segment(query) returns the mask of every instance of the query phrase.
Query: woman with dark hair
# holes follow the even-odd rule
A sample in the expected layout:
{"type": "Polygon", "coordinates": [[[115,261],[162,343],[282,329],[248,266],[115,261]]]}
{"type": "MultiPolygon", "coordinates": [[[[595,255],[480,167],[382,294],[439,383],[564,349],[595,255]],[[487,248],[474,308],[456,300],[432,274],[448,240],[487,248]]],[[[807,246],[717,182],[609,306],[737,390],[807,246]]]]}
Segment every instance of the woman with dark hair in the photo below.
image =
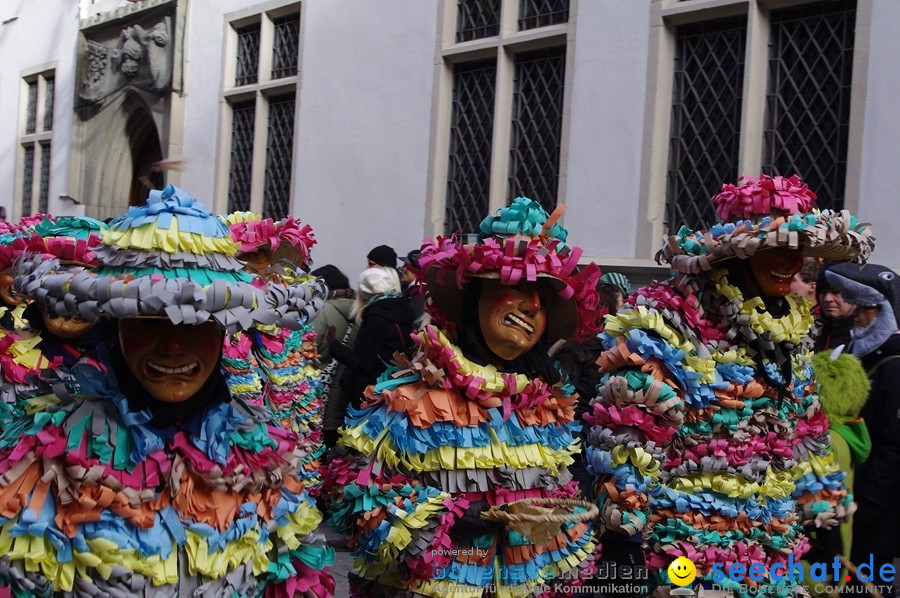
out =
{"type": "MultiPolygon", "coordinates": [[[[482,241],[464,246],[456,237],[427,243],[422,249],[420,277],[430,300],[426,305],[434,323],[413,333],[414,355],[401,357],[366,392],[361,410],[351,410],[339,444],[346,452],[332,461],[323,477],[332,486],[334,527],[347,533],[358,554],[350,578],[353,596],[531,595],[558,582],[573,587],[584,583],[598,553],[591,521],[569,521],[546,530],[547,536],[521,532],[481,515],[535,500],[557,501],[578,496],[578,489],[566,469],[578,448],[572,388],[563,385],[547,353],[548,342],[580,333],[590,334],[596,321],[595,265],[574,273],[580,251],[565,244],[567,232],[534,201],[518,197],[510,207],[481,223],[482,241]]],[[[575,506],[574,517],[591,518],[583,506],[575,506]]]]}
{"type": "Polygon", "coordinates": [[[352,325],[351,311],[354,305],[356,296],[346,275],[334,265],[328,264],[313,271],[312,275],[324,280],[328,288],[328,298],[314,323],[322,372],[328,376],[327,384],[323,380],[323,385],[328,386],[323,419],[323,435],[326,448],[335,447],[338,437],[338,430],[343,424],[350,398],[343,391],[339,381],[346,371],[346,366],[336,362],[330,352],[330,338],[339,340],[352,349],[358,328],[352,325]]]}

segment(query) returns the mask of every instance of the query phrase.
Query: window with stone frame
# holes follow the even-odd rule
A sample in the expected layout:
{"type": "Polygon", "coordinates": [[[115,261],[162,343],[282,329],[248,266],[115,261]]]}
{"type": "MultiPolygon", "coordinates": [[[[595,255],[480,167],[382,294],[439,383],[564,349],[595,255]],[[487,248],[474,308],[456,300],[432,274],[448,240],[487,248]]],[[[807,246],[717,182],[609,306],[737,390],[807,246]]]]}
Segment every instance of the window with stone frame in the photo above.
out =
{"type": "Polygon", "coordinates": [[[662,34],[674,35],[674,57],[670,73],[672,86],[664,226],[668,233],[676,232],[681,226],[705,227],[717,221],[709,198],[718,192],[723,182],[736,182],[739,175],[800,175],[819,196],[818,207],[840,209],[844,205],[850,121],[850,104],[856,11],[856,0],[832,0],[780,3],[776,9],[761,0],[727,5],[726,14],[718,14],[705,3],[682,3],[662,8],[660,17],[671,24],[662,34]]]}
{"type": "Polygon", "coordinates": [[[442,222],[442,233],[475,234],[481,220],[487,213],[510,203],[516,196],[526,196],[538,201],[548,210],[555,208],[559,187],[567,73],[566,44],[573,24],[569,22],[569,1],[477,0],[444,0],[444,47],[442,51],[447,84],[439,89],[439,131],[433,195],[435,199],[436,221],[442,222]]]}
{"type": "Polygon", "coordinates": [[[222,96],[225,113],[223,120],[223,143],[221,147],[219,183],[228,204],[220,207],[229,211],[254,211],[279,220],[290,212],[293,175],[296,97],[300,73],[299,55],[301,44],[301,3],[270,3],[261,12],[246,10],[225,17],[228,23],[226,45],[227,59],[222,96]]]}
{"type": "Polygon", "coordinates": [[[49,202],[51,147],[53,128],[53,115],[55,100],[55,80],[53,69],[22,78],[22,95],[19,146],[19,159],[17,173],[20,181],[16,188],[20,216],[49,212],[49,202]]]}

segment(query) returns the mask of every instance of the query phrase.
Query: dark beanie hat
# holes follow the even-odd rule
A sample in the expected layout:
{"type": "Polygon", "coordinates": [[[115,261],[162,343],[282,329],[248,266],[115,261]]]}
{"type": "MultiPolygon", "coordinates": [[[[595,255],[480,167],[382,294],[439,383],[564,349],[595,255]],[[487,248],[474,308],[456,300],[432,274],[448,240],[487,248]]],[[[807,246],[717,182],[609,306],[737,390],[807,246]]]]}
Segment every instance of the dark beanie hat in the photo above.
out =
{"type": "Polygon", "coordinates": [[[367,259],[381,266],[396,268],[397,264],[397,255],[394,249],[386,245],[379,245],[370,251],[367,257],[367,259]]]}
{"type": "Polygon", "coordinates": [[[349,289],[349,281],[346,275],[335,266],[331,264],[329,264],[312,271],[311,274],[324,279],[327,285],[330,290],[349,289]]]}

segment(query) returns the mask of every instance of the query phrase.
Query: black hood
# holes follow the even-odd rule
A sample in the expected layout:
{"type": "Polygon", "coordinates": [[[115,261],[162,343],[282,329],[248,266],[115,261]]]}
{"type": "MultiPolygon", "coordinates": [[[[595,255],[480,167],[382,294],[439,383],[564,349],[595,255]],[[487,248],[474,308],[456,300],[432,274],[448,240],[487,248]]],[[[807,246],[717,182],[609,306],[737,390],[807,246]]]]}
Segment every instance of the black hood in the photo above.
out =
{"type": "Polygon", "coordinates": [[[377,315],[388,320],[399,324],[403,326],[413,327],[416,317],[407,299],[401,296],[382,299],[376,301],[366,307],[363,312],[363,319],[373,315],[377,315]]]}

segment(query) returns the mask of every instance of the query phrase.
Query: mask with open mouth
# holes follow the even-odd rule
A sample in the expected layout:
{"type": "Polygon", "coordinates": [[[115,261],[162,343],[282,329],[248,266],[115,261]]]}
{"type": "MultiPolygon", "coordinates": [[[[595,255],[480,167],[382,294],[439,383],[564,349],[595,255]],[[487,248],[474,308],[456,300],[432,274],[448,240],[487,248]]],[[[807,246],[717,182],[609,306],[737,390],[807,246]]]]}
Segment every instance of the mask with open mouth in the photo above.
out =
{"type": "Polygon", "coordinates": [[[528,282],[513,286],[505,286],[495,279],[485,279],[478,305],[479,321],[486,345],[495,354],[503,360],[514,360],[533,348],[539,341],[546,331],[547,321],[545,302],[541,296],[541,284],[528,282]]]}
{"type": "Polygon", "coordinates": [[[803,256],[800,250],[779,248],[758,252],[749,258],[750,269],[758,285],[762,296],[771,297],[788,295],[791,291],[791,283],[795,274],[799,272],[803,265],[803,256]]]}
{"type": "Polygon", "coordinates": [[[156,318],[128,318],[119,321],[119,338],[121,349],[130,370],[146,391],[159,401],[170,403],[176,403],[188,400],[202,387],[216,368],[224,334],[212,321],[199,325],[176,325],[167,320],[156,318]]]}

